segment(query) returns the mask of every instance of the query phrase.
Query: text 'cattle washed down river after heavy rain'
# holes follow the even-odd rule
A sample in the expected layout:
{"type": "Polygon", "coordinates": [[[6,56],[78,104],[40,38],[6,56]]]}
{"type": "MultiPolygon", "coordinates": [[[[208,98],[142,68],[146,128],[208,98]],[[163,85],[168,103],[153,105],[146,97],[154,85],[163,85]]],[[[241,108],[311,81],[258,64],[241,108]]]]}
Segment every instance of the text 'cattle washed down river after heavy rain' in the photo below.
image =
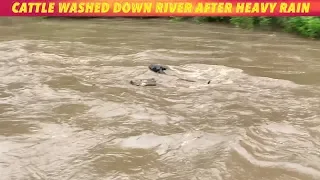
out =
{"type": "Polygon", "coordinates": [[[320,42],[298,38],[289,34],[251,31],[220,25],[183,22],[173,22],[163,19],[77,19],[1,18],[0,23],[0,180],[68,180],[144,179],[193,180],[318,180],[320,176],[320,70],[320,42]],[[165,64],[175,76],[152,72],[147,66],[151,64],[165,64]],[[134,86],[129,82],[141,79],[153,79],[157,86],[134,86]],[[181,82],[180,78],[192,80],[181,82]]]}

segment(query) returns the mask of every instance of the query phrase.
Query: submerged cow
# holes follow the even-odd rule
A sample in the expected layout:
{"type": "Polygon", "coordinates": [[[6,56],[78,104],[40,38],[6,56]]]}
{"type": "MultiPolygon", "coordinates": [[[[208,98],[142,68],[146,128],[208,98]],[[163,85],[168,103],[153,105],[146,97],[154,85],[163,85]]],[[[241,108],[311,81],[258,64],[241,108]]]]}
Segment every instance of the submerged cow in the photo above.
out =
{"type": "Polygon", "coordinates": [[[164,71],[168,69],[168,68],[162,65],[155,64],[151,64],[150,66],[149,64],[149,69],[154,72],[162,74],[166,74],[164,71]]]}
{"type": "Polygon", "coordinates": [[[156,86],[156,80],[153,78],[149,78],[151,79],[142,79],[132,80],[131,79],[130,84],[138,86],[156,86]]]}
{"type": "MultiPolygon", "coordinates": [[[[131,79],[130,84],[138,86],[156,86],[156,80],[154,78],[150,78],[148,79],[142,79],[132,80],[131,79]]],[[[165,71],[166,70],[170,69],[169,68],[165,66],[157,64],[152,64],[148,66],[150,70],[156,73],[162,74],[166,74],[165,71]]],[[[181,80],[187,81],[190,82],[197,82],[195,81],[186,79],[177,77],[181,80]]],[[[210,81],[208,81],[207,84],[210,84],[210,81]]]]}

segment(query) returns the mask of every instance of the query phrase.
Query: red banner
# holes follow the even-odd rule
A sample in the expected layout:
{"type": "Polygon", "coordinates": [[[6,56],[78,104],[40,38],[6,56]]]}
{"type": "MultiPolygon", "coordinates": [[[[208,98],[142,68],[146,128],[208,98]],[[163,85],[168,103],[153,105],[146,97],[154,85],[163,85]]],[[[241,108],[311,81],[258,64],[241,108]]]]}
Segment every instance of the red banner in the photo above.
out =
{"type": "Polygon", "coordinates": [[[267,1],[257,0],[228,0],[230,1],[222,0],[50,0],[39,1],[33,0],[19,0],[15,1],[11,0],[3,0],[0,7],[0,15],[3,16],[320,16],[320,0],[310,0],[306,1],[296,0],[271,0],[267,1]]]}

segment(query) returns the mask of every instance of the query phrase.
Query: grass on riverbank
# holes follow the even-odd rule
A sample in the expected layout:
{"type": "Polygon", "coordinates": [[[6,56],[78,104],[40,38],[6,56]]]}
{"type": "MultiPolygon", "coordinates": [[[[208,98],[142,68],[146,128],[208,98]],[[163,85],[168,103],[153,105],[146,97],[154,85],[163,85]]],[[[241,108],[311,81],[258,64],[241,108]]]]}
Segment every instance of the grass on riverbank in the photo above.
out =
{"type": "MultiPolygon", "coordinates": [[[[209,22],[216,22],[232,24],[238,27],[248,29],[252,29],[275,30],[282,30],[289,33],[293,33],[301,36],[310,38],[315,39],[320,39],[320,17],[309,17],[303,16],[305,17],[126,17],[129,18],[140,18],[144,19],[153,18],[168,18],[174,21],[181,21],[190,20],[195,21],[200,23],[209,22]]],[[[102,17],[73,17],[72,19],[95,18],[100,18],[102,17]]],[[[58,19],[64,18],[69,19],[70,17],[52,17],[53,19],[60,18],[58,19]]],[[[103,17],[106,18],[113,18],[111,17],[103,17]]],[[[50,16],[45,18],[51,18],[50,16]]],[[[115,18],[117,17],[112,17],[115,18]]]]}
{"type": "Polygon", "coordinates": [[[320,17],[174,17],[173,20],[181,21],[182,20],[194,20],[197,22],[217,22],[230,23],[238,27],[248,29],[252,29],[257,28],[266,30],[279,29],[279,28],[285,31],[285,32],[294,33],[301,36],[317,39],[320,39],[320,17]]]}

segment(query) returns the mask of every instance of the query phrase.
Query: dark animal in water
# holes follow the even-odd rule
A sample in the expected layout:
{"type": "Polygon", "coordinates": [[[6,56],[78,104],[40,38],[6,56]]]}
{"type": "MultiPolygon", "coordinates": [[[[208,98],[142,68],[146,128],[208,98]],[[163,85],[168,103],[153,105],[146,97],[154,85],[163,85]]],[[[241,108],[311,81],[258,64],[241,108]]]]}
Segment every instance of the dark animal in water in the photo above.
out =
{"type": "MultiPolygon", "coordinates": [[[[130,84],[138,86],[156,86],[156,80],[153,78],[149,78],[151,79],[142,79],[132,80],[131,79],[130,84]]],[[[150,66],[149,64],[149,69],[154,72],[156,73],[163,74],[167,74],[164,71],[168,69],[168,68],[162,65],[156,64],[151,64],[150,66]]],[[[178,77],[180,81],[181,80],[191,82],[197,82],[193,80],[189,80],[187,79],[181,78],[175,75],[171,75],[178,77]]],[[[207,84],[210,84],[211,81],[208,81],[207,84]]]]}
{"type": "Polygon", "coordinates": [[[130,84],[138,86],[156,86],[156,80],[153,78],[149,78],[151,79],[142,79],[132,80],[131,79],[130,84]]]}
{"type": "MultiPolygon", "coordinates": [[[[162,74],[166,74],[164,71],[168,69],[168,68],[162,65],[156,64],[151,64],[150,66],[149,64],[149,69],[154,72],[162,74]]],[[[180,81],[181,80],[191,82],[195,82],[197,81],[182,78],[178,77],[180,81]]],[[[208,84],[210,84],[211,83],[210,79],[207,83],[208,84]]],[[[175,76],[174,74],[173,76],[175,76]]]]}
{"type": "Polygon", "coordinates": [[[149,69],[154,72],[162,74],[166,74],[164,71],[168,69],[167,67],[161,65],[155,64],[151,64],[150,66],[149,64],[149,69]]]}

